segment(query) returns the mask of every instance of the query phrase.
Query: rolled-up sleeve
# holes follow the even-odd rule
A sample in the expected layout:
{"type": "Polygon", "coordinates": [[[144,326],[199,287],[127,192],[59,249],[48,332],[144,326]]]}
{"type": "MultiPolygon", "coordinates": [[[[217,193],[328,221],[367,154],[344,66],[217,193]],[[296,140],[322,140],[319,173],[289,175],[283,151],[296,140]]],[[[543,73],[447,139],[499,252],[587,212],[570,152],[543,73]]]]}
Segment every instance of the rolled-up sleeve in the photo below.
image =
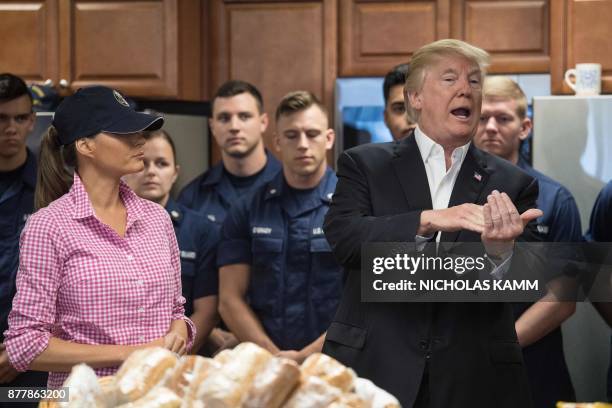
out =
{"type": "Polygon", "coordinates": [[[172,313],[172,321],[179,320],[184,320],[186,324],[188,333],[187,344],[187,350],[191,350],[196,330],[194,324],[189,318],[185,316],[185,312],[184,305],[186,301],[182,294],[181,272],[180,261],[180,256],[178,244],[172,223],[169,217],[166,217],[166,230],[169,236],[171,260],[175,284],[173,289],[174,291],[174,301],[172,313]]]}
{"type": "Polygon", "coordinates": [[[26,371],[33,360],[47,348],[51,337],[56,313],[56,302],[62,267],[61,233],[51,218],[45,215],[43,211],[31,216],[23,230],[20,241],[20,256],[19,267],[16,278],[16,293],[8,320],[8,329],[5,333],[5,345],[10,363],[19,371],[26,371]]]}

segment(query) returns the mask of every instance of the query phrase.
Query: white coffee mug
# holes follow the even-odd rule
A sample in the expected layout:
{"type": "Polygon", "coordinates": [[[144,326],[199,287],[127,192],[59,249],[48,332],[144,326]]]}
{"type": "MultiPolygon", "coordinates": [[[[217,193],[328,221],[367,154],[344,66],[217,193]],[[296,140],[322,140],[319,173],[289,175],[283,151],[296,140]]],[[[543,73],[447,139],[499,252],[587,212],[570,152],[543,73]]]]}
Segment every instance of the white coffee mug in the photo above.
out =
{"type": "Polygon", "coordinates": [[[586,96],[589,95],[599,95],[601,92],[601,64],[595,63],[582,63],[576,64],[576,68],[568,69],[565,73],[564,79],[568,86],[578,95],[586,96]],[[573,75],[575,82],[570,81],[573,75]]]}

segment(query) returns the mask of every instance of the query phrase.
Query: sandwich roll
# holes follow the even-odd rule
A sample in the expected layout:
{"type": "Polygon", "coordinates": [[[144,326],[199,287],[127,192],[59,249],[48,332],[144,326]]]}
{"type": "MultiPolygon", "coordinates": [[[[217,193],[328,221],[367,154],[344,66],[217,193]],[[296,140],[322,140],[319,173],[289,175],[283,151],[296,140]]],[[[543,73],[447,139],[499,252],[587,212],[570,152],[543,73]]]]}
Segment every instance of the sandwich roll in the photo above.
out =
{"type": "Polygon", "coordinates": [[[132,353],[122,365],[116,374],[116,381],[118,392],[118,403],[134,402],[145,395],[163,379],[177,363],[178,359],[175,354],[168,350],[160,347],[153,347],[138,350],[132,353]]]}
{"type": "Polygon", "coordinates": [[[176,394],[166,387],[161,386],[152,390],[138,400],[116,407],[118,408],[180,408],[182,400],[176,394]]]}
{"type": "Polygon", "coordinates": [[[293,393],[283,407],[286,408],[326,408],[341,398],[342,392],[337,388],[329,384],[325,381],[318,377],[311,376],[306,378],[303,377],[300,385],[293,393]]]}
{"type": "Polygon", "coordinates": [[[301,373],[299,367],[295,361],[283,358],[273,358],[268,361],[259,374],[257,374],[245,400],[243,408],[256,408],[260,407],[275,408],[281,407],[283,403],[289,395],[298,385],[301,373]]]}
{"type": "Polygon", "coordinates": [[[331,385],[336,387],[345,392],[353,389],[354,383],[356,376],[353,370],[346,367],[338,361],[327,355],[320,353],[315,353],[311,355],[303,362],[301,367],[302,375],[307,377],[312,376],[318,377],[331,385]]]}
{"type": "Polygon", "coordinates": [[[378,387],[370,380],[362,378],[355,378],[355,393],[364,400],[373,408],[400,408],[399,401],[389,393],[378,387]]]}

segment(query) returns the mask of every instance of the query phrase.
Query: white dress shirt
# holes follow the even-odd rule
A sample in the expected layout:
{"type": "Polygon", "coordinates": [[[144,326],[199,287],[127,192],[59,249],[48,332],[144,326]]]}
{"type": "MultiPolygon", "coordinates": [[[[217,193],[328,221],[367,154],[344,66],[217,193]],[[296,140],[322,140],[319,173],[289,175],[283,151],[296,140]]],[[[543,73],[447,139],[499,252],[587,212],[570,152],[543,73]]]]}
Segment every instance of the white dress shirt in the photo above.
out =
{"type": "MultiPolygon", "coordinates": [[[[446,166],[445,155],[443,147],[428,136],[417,126],[414,133],[415,139],[425,167],[432,203],[432,208],[435,210],[448,208],[451,195],[457,178],[471,142],[454,149],[451,156],[451,166],[447,171],[446,166]]],[[[501,278],[509,268],[510,254],[505,254],[499,262],[495,262],[488,257],[494,269],[491,273],[495,278],[501,278]]],[[[417,235],[415,240],[417,249],[422,250],[426,244],[433,236],[428,237],[417,235]]],[[[440,243],[441,232],[436,232],[436,243],[440,243]]]]}

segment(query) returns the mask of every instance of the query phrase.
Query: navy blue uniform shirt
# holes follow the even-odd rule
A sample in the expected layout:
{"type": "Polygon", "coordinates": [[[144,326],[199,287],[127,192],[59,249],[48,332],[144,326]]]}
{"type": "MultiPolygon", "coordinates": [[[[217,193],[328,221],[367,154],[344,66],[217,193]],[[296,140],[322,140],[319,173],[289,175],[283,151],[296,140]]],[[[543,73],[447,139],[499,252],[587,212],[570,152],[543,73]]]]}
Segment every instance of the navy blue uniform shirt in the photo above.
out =
{"type": "Polygon", "coordinates": [[[538,180],[539,188],[539,194],[537,200],[537,207],[543,211],[543,216],[537,219],[537,229],[543,240],[549,242],[582,242],[582,230],[578,208],[572,195],[564,186],[536,170],[527,164],[523,159],[519,159],[518,166],[534,178],[538,180]]]}
{"type": "Polygon", "coordinates": [[[15,278],[18,267],[19,253],[19,237],[27,218],[34,210],[34,194],[37,169],[36,158],[32,152],[28,150],[25,164],[19,176],[9,184],[6,190],[0,193],[0,339],[3,339],[3,333],[7,328],[7,319],[12,303],[12,299],[15,293],[15,278]]]}
{"type": "Polygon", "coordinates": [[[218,294],[218,274],[216,268],[216,253],[219,236],[219,226],[201,215],[170,199],[165,206],[172,220],[180,252],[181,266],[182,293],[186,300],[185,307],[185,315],[190,316],[193,312],[193,301],[200,298],[218,294]]]}
{"type": "MultiPolygon", "coordinates": [[[[612,180],[606,184],[597,197],[590,216],[589,228],[585,236],[587,241],[606,242],[612,242],[612,180]]],[[[612,401],[612,355],[611,353],[608,371],[607,386],[607,393],[608,401],[612,401]]],[[[611,349],[612,347],[612,337],[611,339],[611,349]]]]}
{"type": "MultiPolygon", "coordinates": [[[[523,349],[523,354],[532,390],[532,396],[534,403],[534,408],[542,408],[554,406],[558,400],[575,401],[575,394],[563,350],[562,328],[558,327],[541,339],[523,349]]],[[[539,187],[539,193],[536,203],[538,208],[543,211],[543,216],[537,219],[537,230],[544,242],[582,242],[582,232],[579,211],[572,195],[564,186],[529,166],[524,160],[519,159],[518,166],[538,181],[539,187]]],[[[517,320],[533,303],[513,303],[513,309],[517,320]]]]}
{"type": "Polygon", "coordinates": [[[251,266],[247,301],[272,341],[282,350],[299,350],[313,341],[326,331],[335,313],[341,294],[342,270],[334,258],[322,228],[324,217],[327,212],[337,181],[336,175],[329,168],[318,186],[308,192],[294,192],[286,183],[281,171],[272,180],[255,192],[251,200],[241,200],[232,207],[222,227],[218,253],[218,267],[245,262],[251,266]]]}
{"type": "MultiPolygon", "coordinates": [[[[221,162],[211,168],[206,172],[189,183],[180,193],[177,201],[189,208],[205,216],[211,221],[221,225],[229,208],[241,197],[232,184],[221,162]]],[[[249,191],[253,192],[265,183],[272,179],[279,171],[281,167],[279,161],[270,153],[266,152],[267,159],[266,164],[249,191]]]]}

